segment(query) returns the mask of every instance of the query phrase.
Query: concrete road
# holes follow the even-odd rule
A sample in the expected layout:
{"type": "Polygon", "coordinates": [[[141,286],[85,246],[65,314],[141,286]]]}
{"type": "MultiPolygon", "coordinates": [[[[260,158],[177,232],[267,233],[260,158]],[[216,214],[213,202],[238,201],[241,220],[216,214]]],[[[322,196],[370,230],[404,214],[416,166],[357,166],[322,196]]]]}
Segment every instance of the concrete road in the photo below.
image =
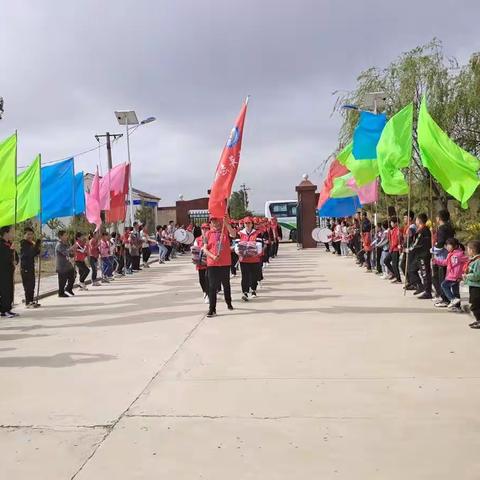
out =
{"type": "Polygon", "coordinates": [[[321,251],[296,251],[294,246],[282,245],[281,254],[265,272],[266,280],[257,300],[240,304],[239,280],[233,280],[236,311],[228,312],[221,303],[218,318],[208,319],[189,258],[160,266],[67,299],[45,298],[42,308],[0,323],[0,478],[16,480],[100,480],[165,479],[186,480],[399,479],[472,480],[480,478],[480,421],[478,413],[480,398],[480,337],[467,327],[468,317],[434,309],[431,302],[402,296],[401,289],[359,269],[353,262],[321,251]]]}

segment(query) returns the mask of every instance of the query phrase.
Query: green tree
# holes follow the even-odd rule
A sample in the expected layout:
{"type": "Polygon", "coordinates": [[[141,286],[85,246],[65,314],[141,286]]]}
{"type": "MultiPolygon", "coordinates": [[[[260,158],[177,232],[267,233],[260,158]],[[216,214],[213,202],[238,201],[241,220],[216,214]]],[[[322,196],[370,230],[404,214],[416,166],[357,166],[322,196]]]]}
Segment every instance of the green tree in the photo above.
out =
{"type": "Polygon", "coordinates": [[[342,113],[344,120],[339,137],[341,144],[345,144],[350,140],[358,118],[358,113],[342,109],[342,104],[356,104],[362,106],[367,92],[384,91],[386,99],[385,111],[389,117],[413,100],[415,111],[413,141],[412,172],[413,182],[412,195],[428,195],[430,182],[432,187],[433,199],[438,201],[441,206],[446,207],[449,196],[423,166],[421,162],[416,131],[416,124],[419,106],[423,95],[427,94],[429,111],[440,126],[458,145],[476,156],[480,153],[480,97],[478,93],[480,86],[480,63],[478,55],[473,55],[471,60],[467,65],[460,67],[456,59],[445,56],[442,44],[437,38],[428,43],[402,54],[384,69],[373,67],[361,73],[357,79],[357,86],[352,92],[338,96],[334,109],[342,113]]]}
{"type": "Polygon", "coordinates": [[[234,191],[231,195],[229,202],[229,207],[230,217],[233,219],[241,219],[248,215],[251,215],[251,213],[246,207],[245,195],[244,191],[234,191]]]}
{"type": "Polygon", "coordinates": [[[155,219],[153,209],[143,204],[135,211],[135,219],[140,222],[147,227],[148,232],[151,233],[155,232],[155,219]]]}

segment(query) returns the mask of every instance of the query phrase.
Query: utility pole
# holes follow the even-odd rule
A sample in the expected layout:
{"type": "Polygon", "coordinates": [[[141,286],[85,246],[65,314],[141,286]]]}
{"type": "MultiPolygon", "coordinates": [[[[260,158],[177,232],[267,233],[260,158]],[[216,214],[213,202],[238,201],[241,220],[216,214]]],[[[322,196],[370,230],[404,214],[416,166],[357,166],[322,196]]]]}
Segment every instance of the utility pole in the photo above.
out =
{"type": "Polygon", "coordinates": [[[248,196],[247,191],[248,191],[252,190],[248,187],[247,187],[245,183],[242,183],[240,186],[240,191],[242,192],[242,196],[244,205],[244,209],[247,210],[248,208],[248,196]]]}
{"type": "Polygon", "coordinates": [[[110,134],[110,132],[106,132],[106,134],[100,135],[95,135],[96,140],[99,142],[101,141],[98,139],[105,137],[106,139],[107,154],[108,162],[108,170],[111,170],[113,166],[112,160],[111,145],[111,138],[112,136],[114,141],[119,138],[120,138],[124,135],[122,134],[110,134]]]}
{"type": "MultiPolygon", "coordinates": [[[[110,132],[106,132],[106,134],[100,135],[95,135],[96,140],[100,143],[100,138],[106,137],[107,156],[108,162],[108,171],[110,171],[113,167],[111,147],[111,137],[113,137],[114,142],[117,138],[121,138],[124,134],[110,134],[110,132]]],[[[118,233],[118,226],[116,221],[113,226],[114,232],[118,233]]]]}

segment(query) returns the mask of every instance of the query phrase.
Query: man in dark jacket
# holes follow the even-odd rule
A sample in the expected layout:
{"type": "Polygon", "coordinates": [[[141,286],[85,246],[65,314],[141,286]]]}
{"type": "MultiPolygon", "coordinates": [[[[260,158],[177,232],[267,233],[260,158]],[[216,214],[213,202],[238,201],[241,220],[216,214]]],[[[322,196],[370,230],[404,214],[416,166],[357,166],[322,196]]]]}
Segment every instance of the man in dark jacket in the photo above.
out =
{"type": "MultiPolygon", "coordinates": [[[[455,237],[455,230],[450,221],[450,215],[448,210],[441,210],[437,216],[437,223],[439,226],[436,235],[436,240],[433,248],[434,258],[445,259],[448,253],[445,247],[446,240],[455,237]]],[[[438,297],[442,297],[435,304],[436,307],[447,307],[450,302],[444,293],[441,287],[441,283],[444,281],[446,273],[446,266],[437,265],[434,260],[432,268],[432,281],[438,297]]]]}
{"type": "Polygon", "coordinates": [[[409,247],[408,272],[408,283],[416,287],[415,293],[419,299],[432,299],[432,294],[431,290],[432,286],[431,255],[431,232],[426,224],[428,218],[426,214],[422,213],[417,216],[416,221],[417,229],[413,239],[413,244],[409,247]],[[424,278],[423,285],[419,274],[420,270],[424,272],[424,278]]]}
{"type": "Polygon", "coordinates": [[[13,301],[14,297],[14,281],[15,259],[15,251],[12,244],[13,236],[10,226],[5,226],[0,228],[0,316],[10,318],[17,316],[19,314],[12,312],[13,301]]]}
{"type": "Polygon", "coordinates": [[[20,262],[22,282],[24,287],[26,308],[36,308],[40,307],[40,304],[34,300],[35,284],[35,259],[40,253],[41,240],[39,239],[35,241],[34,236],[34,232],[32,228],[26,227],[24,231],[24,237],[20,243],[20,262]]]}
{"type": "Polygon", "coordinates": [[[58,296],[66,299],[69,295],[74,296],[73,288],[75,277],[75,270],[71,261],[73,255],[73,251],[68,242],[68,237],[66,231],[60,230],[58,234],[59,241],[55,247],[56,261],[56,271],[58,275],[58,281],[59,287],[58,296]]]}

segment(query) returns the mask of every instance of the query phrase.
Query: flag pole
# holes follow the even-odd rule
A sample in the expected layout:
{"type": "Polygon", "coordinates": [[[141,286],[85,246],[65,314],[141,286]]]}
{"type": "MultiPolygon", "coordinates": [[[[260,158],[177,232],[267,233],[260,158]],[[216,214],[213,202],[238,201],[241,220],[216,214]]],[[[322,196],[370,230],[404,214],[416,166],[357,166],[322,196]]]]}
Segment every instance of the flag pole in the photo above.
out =
{"type": "Polygon", "coordinates": [[[42,242],[43,234],[42,211],[42,206],[41,183],[41,174],[42,170],[41,165],[41,154],[39,154],[39,180],[40,184],[39,195],[40,200],[39,221],[39,229],[40,249],[38,259],[38,276],[37,283],[36,302],[38,305],[41,277],[41,269],[42,261],[41,263],[42,255],[42,242]]]}
{"type": "Polygon", "coordinates": [[[408,281],[408,262],[409,258],[410,238],[410,221],[411,201],[411,197],[412,175],[412,167],[410,164],[409,171],[409,186],[407,204],[407,224],[408,222],[407,231],[407,247],[405,267],[404,286],[404,296],[406,296],[406,289],[408,281]]]}
{"type": "Polygon", "coordinates": [[[17,161],[18,141],[18,137],[17,130],[15,130],[15,165],[14,169],[15,185],[15,189],[14,212],[14,219],[13,232],[14,230],[13,238],[14,260],[13,259],[14,264],[13,273],[12,272],[13,279],[12,277],[13,285],[13,294],[14,296],[15,280],[15,265],[16,259],[15,248],[15,244],[17,232],[16,223],[17,225],[17,198],[18,194],[17,189],[17,185],[18,181],[17,176],[17,161]]]}

